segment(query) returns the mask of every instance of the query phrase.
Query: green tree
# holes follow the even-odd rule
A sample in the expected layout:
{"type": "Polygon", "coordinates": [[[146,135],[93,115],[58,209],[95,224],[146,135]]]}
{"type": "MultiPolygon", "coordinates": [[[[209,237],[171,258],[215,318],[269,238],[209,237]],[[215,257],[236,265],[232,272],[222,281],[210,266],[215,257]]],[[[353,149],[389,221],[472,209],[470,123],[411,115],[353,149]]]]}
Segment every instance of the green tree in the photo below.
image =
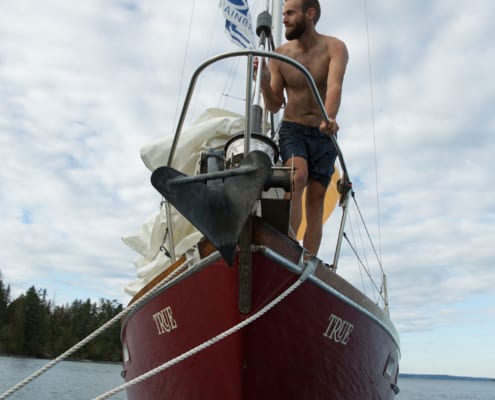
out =
{"type": "MultiPolygon", "coordinates": [[[[94,353],[91,358],[96,359],[110,361],[120,361],[121,359],[120,324],[115,323],[95,340],[95,346],[94,353]]],[[[97,321],[97,325],[101,326],[122,311],[123,307],[116,300],[110,301],[111,300],[100,299],[98,307],[97,321]]]]}
{"type": "MultiPolygon", "coordinates": [[[[47,290],[38,290],[32,285],[25,293],[14,300],[10,301],[10,286],[5,286],[0,273],[0,353],[38,357],[55,357],[61,354],[122,311],[123,306],[115,300],[100,299],[98,304],[89,301],[74,300],[71,305],[54,306],[47,299],[47,290]]],[[[121,361],[120,326],[117,322],[106,331],[76,353],[72,358],[77,359],[86,359],[106,361],[121,361]]]]}
{"type": "Polygon", "coordinates": [[[49,357],[55,357],[64,352],[78,341],[73,332],[72,325],[72,320],[69,305],[65,306],[57,306],[53,308],[50,320],[50,332],[51,340],[49,346],[49,357]]]}
{"type": "Polygon", "coordinates": [[[7,342],[9,321],[8,318],[8,307],[10,303],[10,285],[5,286],[3,282],[3,276],[0,270],[0,353],[7,353],[7,342]]]}
{"type": "MultiPolygon", "coordinates": [[[[76,342],[83,339],[97,328],[96,319],[97,310],[96,309],[96,304],[91,303],[90,298],[85,301],[77,300],[72,303],[70,310],[72,329],[76,342]]],[[[78,351],[74,356],[81,359],[90,359],[90,346],[93,344],[89,344],[78,351]]]]}
{"type": "Polygon", "coordinates": [[[0,272],[0,325],[2,325],[6,323],[7,312],[7,308],[10,302],[10,285],[6,286],[4,285],[3,281],[3,277],[1,271],[0,272]]]}
{"type": "Polygon", "coordinates": [[[25,318],[25,306],[24,308],[25,298],[24,294],[19,296],[19,297],[10,303],[7,309],[7,318],[8,324],[6,328],[6,351],[8,354],[21,355],[25,355],[25,338],[24,334],[25,318]]]}
{"type": "Polygon", "coordinates": [[[24,334],[25,346],[24,350],[26,355],[38,357],[46,357],[46,343],[48,342],[49,334],[48,324],[49,322],[48,308],[46,302],[46,290],[42,291],[38,293],[33,285],[26,293],[24,306],[25,308],[24,334]]]}

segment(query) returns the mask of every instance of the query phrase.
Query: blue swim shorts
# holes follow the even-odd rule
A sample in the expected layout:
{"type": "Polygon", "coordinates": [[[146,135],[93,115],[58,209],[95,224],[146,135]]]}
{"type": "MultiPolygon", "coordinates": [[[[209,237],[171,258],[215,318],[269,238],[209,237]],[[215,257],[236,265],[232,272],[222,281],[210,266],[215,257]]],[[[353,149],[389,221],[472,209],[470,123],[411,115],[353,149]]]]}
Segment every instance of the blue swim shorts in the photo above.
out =
{"type": "Polygon", "coordinates": [[[330,138],[317,127],[312,127],[293,122],[286,121],[282,121],[279,131],[279,140],[280,152],[284,165],[292,156],[302,157],[307,161],[308,167],[308,178],[320,182],[325,188],[328,187],[331,177],[334,171],[334,165],[337,154],[330,138]]]}

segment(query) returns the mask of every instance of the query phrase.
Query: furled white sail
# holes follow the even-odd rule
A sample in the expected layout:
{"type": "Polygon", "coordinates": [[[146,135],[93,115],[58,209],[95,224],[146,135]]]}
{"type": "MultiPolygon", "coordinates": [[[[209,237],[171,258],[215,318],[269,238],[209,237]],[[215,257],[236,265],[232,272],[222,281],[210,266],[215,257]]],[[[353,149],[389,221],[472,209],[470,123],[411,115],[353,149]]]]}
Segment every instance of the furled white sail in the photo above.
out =
{"type": "MultiPolygon", "coordinates": [[[[245,117],[225,110],[212,108],[205,111],[190,127],[183,130],[175,155],[172,166],[188,175],[193,175],[197,173],[200,158],[202,152],[211,148],[221,150],[229,138],[243,131],[245,117]]],[[[131,296],[135,294],[156,276],[171,265],[170,258],[165,254],[167,245],[164,241],[167,228],[167,221],[164,206],[160,211],[151,216],[141,227],[137,232],[122,236],[124,243],[137,252],[138,256],[134,263],[137,269],[137,279],[126,286],[124,290],[131,296]]],[[[174,210],[172,217],[174,227],[175,253],[178,257],[183,255],[195,245],[202,236],[187,220],[174,210]]],[[[141,149],[141,156],[146,166],[152,171],[161,166],[165,165],[169,156],[173,138],[169,137],[146,146],[141,149]]]]}

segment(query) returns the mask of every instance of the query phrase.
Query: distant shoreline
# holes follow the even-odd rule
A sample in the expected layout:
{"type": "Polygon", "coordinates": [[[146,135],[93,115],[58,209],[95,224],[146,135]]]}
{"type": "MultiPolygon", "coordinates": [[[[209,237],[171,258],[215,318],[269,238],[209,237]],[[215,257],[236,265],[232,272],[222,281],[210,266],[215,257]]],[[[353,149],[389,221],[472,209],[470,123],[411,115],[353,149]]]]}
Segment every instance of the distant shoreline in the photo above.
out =
{"type": "Polygon", "coordinates": [[[421,379],[444,380],[448,380],[471,381],[480,381],[495,382],[495,378],[475,377],[467,377],[448,375],[444,375],[422,374],[415,374],[399,373],[399,379],[421,379]]]}
{"type": "MultiPolygon", "coordinates": [[[[443,380],[472,381],[478,381],[491,382],[495,383],[495,378],[479,377],[468,377],[440,374],[437,375],[433,374],[421,374],[399,373],[399,379],[420,379],[443,380]]],[[[108,361],[100,361],[85,359],[67,359],[63,361],[72,362],[94,363],[101,364],[107,364],[120,365],[122,362],[108,361]]],[[[11,358],[16,358],[35,359],[49,361],[52,359],[38,358],[29,356],[17,355],[12,355],[0,353],[0,357],[11,358]]]]}

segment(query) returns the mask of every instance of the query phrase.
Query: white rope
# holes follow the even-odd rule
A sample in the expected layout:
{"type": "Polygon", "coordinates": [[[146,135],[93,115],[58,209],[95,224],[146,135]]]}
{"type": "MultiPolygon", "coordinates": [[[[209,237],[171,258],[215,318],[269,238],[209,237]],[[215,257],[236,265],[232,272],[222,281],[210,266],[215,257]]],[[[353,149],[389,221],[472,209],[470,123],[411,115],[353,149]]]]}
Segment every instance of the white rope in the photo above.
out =
{"type": "Polygon", "coordinates": [[[195,347],[171,360],[170,360],[155,368],[99,396],[92,400],[103,400],[108,398],[159,373],[205,349],[222,340],[253,322],[269,311],[284,299],[304,282],[316,265],[309,262],[299,279],[275,299],[250,317],[227,330],[195,347]]]}
{"type": "Polygon", "coordinates": [[[0,395],[0,400],[5,399],[13,394],[31,382],[63,360],[71,355],[95,338],[130,312],[136,308],[153,295],[167,283],[175,278],[179,273],[183,272],[184,267],[188,268],[189,260],[187,260],[171,274],[158,283],[152,290],[148,292],[142,297],[130,305],[99,328],[65,352],[54,359],[13,387],[0,395]]]}

